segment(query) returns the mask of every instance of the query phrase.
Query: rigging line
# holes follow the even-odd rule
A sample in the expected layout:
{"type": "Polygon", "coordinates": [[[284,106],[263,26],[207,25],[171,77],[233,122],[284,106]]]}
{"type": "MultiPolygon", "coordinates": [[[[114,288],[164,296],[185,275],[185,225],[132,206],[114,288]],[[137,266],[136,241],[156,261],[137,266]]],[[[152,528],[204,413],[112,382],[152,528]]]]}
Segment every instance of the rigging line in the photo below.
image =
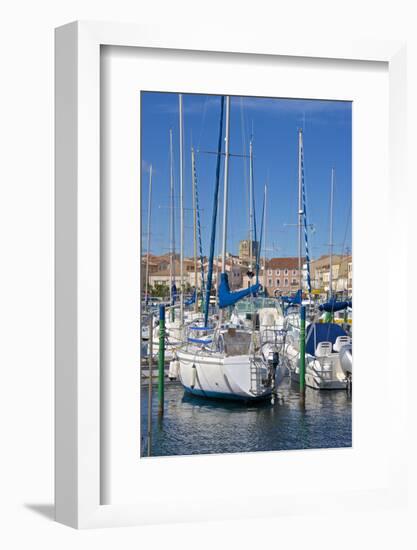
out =
{"type": "MultiPolygon", "coordinates": [[[[245,118],[243,98],[241,96],[240,101],[240,106],[241,128],[241,132],[242,148],[243,154],[246,154],[247,148],[247,142],[246,138],[247,124],[245,124],[245,118]]],[[[245,158],[243,159],[244,175],[245,201],[247,206],[248,228],[250,224],[250,215],[249,192],[249,183],[248,172],[247,159],[245,158]]]]}
{"type": "Polygon", "coordinates": [[[254,169],[253,154],[252,156],[252,195],[253,215],[253,227],[254,235],[253,235],[255,244],[257,241],[257,233],[256,218],[255,197],[255,180],[254,169]]]}
{"type": "Polygon", "coordinates": [[[347,233],[350,225],[351,228],[351,222],[352,204],[351,199],[350,197],[348,214],[347,216],[345,230],[342,248],[341,251],[342,256],[344,251],[347,238],[347,233]]]}
{"type": "Polygon", "coordinates": [[[174,159],[172,143],[173,143],[173,132],[170,128],[170,141],[168,157],[169,157],[170,175],[170,203],[171,211],[170,230],[170,234],[171,240],[170,245],[171,251],[172,273],[171,288],[175,283],[176,278],[175,273],[175,207],[175,176],[174,159]]]}
{"type": "Polygon", "coordinates": [[[199,244],[200,261],[201,281],[201,287],[203,291],[205,283],[204,274],[203,250],[202,245],[201,224],[200,215],[199,201],[198,188],[197,171],[196,166],[196,162],[195,160],[194,167],[195,194],[196,203],[197,223],[198,238],[199,244]]]}
{"type": "Polygon", "coordinates": [[[260,231],[259,245],[258,246],[256,260],[256,282],[258,283],[259,276],[260,260],[260,253],[262,246],[263,225],[264,221],[264,214],[266,206],[265,201],[265,197],[264,195],[262,210],[261,224],[260,231]]]}
{"type": "Polygon", "coordinates": [[[205,99],[204,102],[202,119],[200,127],[200,131],[198,140],[197,145],[197,151],[200,149],[201,141],[203,133],[205,126],[206,112],[207,114],[208,95],[205,95],[205,99]]]}
{"type": "MultiPolygon", "coordinates": [[[[216,301],[218,297],[219,281],[219,258],[221,255],[221,241],[222,240],[218,239],[217,244],[216,267],[216,301]]],[[[220,235],[222,227],[221,226],[221,216],[218,216],[217,225],[217,234],[220,235]]],[[[222,163],[220,171],[220,181],[224,181],[224,165],[222,163]]],[[[219,211],[220,205],[221,198],[219,193],[217,207],[219,211]]]]}

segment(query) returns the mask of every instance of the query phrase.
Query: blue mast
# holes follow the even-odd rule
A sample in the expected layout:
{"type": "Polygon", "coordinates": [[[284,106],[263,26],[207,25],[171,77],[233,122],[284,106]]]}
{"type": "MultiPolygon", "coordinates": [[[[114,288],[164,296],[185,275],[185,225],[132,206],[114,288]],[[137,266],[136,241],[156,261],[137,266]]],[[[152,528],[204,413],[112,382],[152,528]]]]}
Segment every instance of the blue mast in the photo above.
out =
{"type": "Polygon", "coordinates": [[[217,155],[216,174],[215,189],[213,205],[211,238],[210,243],[210,251],[208,269],[206,293],[204,319],[204,326],[207,327],[208,323],[210,296],[212,285],[213,268],[214,254],[216,231],[218,198],[220,181],[220,171],[222,147],[223,133],[224,102],[225,98],[222,95],[221,100],[220,122],[217,155]]]}

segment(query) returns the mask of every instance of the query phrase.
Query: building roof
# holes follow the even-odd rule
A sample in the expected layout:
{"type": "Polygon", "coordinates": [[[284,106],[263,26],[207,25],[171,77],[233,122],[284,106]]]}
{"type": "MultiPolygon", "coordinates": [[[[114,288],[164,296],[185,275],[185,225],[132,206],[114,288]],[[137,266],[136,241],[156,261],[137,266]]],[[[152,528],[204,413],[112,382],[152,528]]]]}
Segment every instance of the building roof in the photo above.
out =
{"type": "MultiPolygon", "coordinates": [[[[323,255],[316,259],[311,261],[311,265],[313,269],[319,268],[323,268],[325,269],[330,267],[330,256],[328,255],[323,255]]],[[[337,265],[345,261],[347,257],[342,255],[336,254],[335,253],[332,257],[332,261],[333,265],[337,265]]],[[[350,260],[351,262],[351,256],[350,258],[349,262],[350,260]]]]}
{"type": "MultiPolygon", "coordinates": [[[[298,257],[285,257],[283,258],[272,258],[266,262],[266,269],[298,269],[298,257]]],[[[304,258],[302,258],[302,263],[304,263],[304,258]]]]}

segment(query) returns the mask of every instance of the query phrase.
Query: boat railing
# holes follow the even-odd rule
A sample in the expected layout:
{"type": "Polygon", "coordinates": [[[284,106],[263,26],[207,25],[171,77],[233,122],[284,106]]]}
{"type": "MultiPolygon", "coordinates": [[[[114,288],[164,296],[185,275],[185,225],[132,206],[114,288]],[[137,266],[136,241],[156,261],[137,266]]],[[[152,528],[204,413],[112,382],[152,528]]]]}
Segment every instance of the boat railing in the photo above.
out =
{"type": "Polygon", "coordinates": [[[269,344],[277,348],[281,346],[285,338],[286,330],[282,327],[278,327],[275,325],[262,325],[259,332],[260,338],[260,345],[263,346],[266,344],[269,344]]]}
{"type": "Polygon", "coordinates": [[[260,341],[259,334],[255,332],[251,332],[243,330],[238,330],[234,328],[230,328],[226,331],[220,328],[215,331],[213,339],[213,351],[227,354],[228,356],[249,355],[253,355],[259,351],[260,347],[260,341]]]}
{"type": "Polygon", "coordinates": [[[321,377],[322,380],[331,381],[334,377],[334,360],[332,355],[328,355],[330,356],[316,357],[313,364],[313,368],[317,374],[321,377]]]}

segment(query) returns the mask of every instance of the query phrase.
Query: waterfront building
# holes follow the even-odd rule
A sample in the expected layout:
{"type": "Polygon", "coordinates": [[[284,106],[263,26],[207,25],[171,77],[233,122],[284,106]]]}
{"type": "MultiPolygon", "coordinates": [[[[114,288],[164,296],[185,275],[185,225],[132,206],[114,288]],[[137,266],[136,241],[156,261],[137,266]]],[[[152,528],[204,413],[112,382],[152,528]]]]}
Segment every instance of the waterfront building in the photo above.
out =
{"type": "MultiPolygon", "coordinates": [[[[281,295],[289,295],[296,292],[299,288],[300,284],[299,263],[298,257],[285,257],[281,258],[272,258],[266,261],[266,288],[269,295],[273,295],[277,294],[281,295]]],[[[301,269],[302,285],[304,284],[303,268],[301,269]]],[[[262,284],[264,280],[264,277],[262,277],[262,284]]]]}

